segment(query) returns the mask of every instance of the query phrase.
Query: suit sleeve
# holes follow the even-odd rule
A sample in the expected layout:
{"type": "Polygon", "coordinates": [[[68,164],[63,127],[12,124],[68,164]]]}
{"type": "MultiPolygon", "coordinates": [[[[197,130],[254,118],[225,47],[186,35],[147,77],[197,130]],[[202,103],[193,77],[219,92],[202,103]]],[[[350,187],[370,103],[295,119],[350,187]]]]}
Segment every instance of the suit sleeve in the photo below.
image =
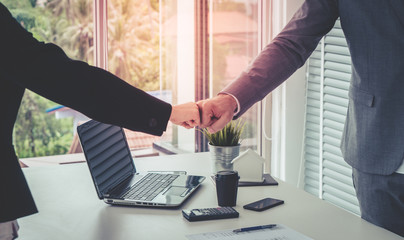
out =
{"type": "Polygon", "coordinates": [[[336,0],[306,0],[282,31],[275,37],[271,43],[266,46],[246,70],[241,73],[238,78],[233,81],[220,92],[231,94],[237,98],[240,104],[240,109],[235,118],[239,117],[255,103],[261,100],[269,93],[291,76],[296,70],[302,66],[314,50],[321,39],[325,34],[331,30],[338,16],[338,8],[336,0]]]}
{"type": "Polygon", "coordinates": [[[160,136],[166,128],[171,112],[171,105],[151,96],[143,91],[133,87],[111,73],[96,67],[90,66],[86,63],[68,58],[62,49],[53,44],[46,44],[38,41],[15,20],[4,6],[0,3],[0,32],[4,33],[0,38],[0,70],[4,77],[1,81],[9,81],[31,90],[46,98],[74,109],[96,120],[124,127],[132,130],[144,132],[160,136]]]}

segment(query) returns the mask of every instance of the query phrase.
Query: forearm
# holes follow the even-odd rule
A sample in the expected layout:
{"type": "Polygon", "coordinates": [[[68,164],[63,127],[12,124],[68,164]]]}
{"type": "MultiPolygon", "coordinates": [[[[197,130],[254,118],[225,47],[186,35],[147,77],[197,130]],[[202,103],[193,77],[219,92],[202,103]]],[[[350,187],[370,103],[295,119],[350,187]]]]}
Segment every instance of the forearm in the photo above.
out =
{"type": "Polygon", "coordinates": [[[83,62],[70,60],[59,50],[54,50],[55,46],[48,45],[43,48],[52,48],[48,53],[40,54],[36,61],[42,65],[29,65],[26,71],[31,73],[31,79],[22,78],[21,80],[25,86],[41,95],[59,103],[77,110],[90,117],[100,121],[117,125],[138,131],[145,132],[160,136],[165,129],[171,112],[171,106],[128,84],[114,75],[99,68],[93,67],[83,62]]]}
{"type": "Polygon", "coordinates": [[[307,0],[295,14],[291,20],[272,42],[266,46],[246,70],[237,78],[222,90],[222,92],[231,94],[237,98],[240,103],[240,112],[235,116],[237,117],[241,115],[250,108],[253,104],[262,99],[292,75],[296,70],[302,66],[314,50],[321,39],[333,26],[338,16],[338,9],[336,1],[332,0],[307,0]]]}

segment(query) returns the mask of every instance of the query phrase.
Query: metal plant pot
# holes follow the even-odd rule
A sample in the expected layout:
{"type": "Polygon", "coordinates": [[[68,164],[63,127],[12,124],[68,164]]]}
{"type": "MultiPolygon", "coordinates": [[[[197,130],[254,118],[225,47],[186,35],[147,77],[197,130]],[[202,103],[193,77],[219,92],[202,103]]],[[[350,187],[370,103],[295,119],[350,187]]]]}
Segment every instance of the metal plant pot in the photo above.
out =
{"type": "Polygon", "coordinates": [[[218,172],[218,171],[229,170],[233,170],[233,164],[230,162],[239,155],[240,147],[240,145],[234,146],[214,146],[210,144],[209,145],[209,149],[211,154],[212,166],[212,173],[214,174],[218,172]]]}

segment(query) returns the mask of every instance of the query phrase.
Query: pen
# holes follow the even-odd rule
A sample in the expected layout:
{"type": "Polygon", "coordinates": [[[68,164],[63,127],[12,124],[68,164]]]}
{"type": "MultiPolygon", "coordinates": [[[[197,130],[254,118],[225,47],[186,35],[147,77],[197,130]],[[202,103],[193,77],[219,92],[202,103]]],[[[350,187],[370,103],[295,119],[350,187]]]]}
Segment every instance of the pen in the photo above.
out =
{"type": "Polygon", "coordinates": [[[241,232],[257,230],[264,229],[268,229],[276,227],[276,224],[270,224],[268,225],[256,226],[252,227],[242,228],[233,230],[234,233],[238,233],[241,232]]]}

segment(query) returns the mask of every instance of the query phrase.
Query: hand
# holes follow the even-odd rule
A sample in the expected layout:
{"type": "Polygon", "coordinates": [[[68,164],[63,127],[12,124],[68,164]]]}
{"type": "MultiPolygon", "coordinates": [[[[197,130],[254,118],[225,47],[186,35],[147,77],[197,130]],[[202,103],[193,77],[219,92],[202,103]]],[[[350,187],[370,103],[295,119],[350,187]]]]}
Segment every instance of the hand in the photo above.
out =
{"type": "Polygon", "coordinates": [[[184,127],[188,129],[192,128],[199,125],[200,123],[200,116],[199,109],[196,103],[190,102],[188,103],[182,104],[174,106],[172,106],[172,110],[171,115],[169,120],[173,123],[184,127]]]}
{"type": "Polygon", "coordinates": [[[207,128],[210,133],[214,133],[224,128],[226,124],[232,120],[235,111],[237,107],[237,103],[235,99],[231,96],[226,94],[220,94],[215,97],[206,100],[202,100],[197,103],[201,113],[201,121],[200,128],[207,128]]]}

